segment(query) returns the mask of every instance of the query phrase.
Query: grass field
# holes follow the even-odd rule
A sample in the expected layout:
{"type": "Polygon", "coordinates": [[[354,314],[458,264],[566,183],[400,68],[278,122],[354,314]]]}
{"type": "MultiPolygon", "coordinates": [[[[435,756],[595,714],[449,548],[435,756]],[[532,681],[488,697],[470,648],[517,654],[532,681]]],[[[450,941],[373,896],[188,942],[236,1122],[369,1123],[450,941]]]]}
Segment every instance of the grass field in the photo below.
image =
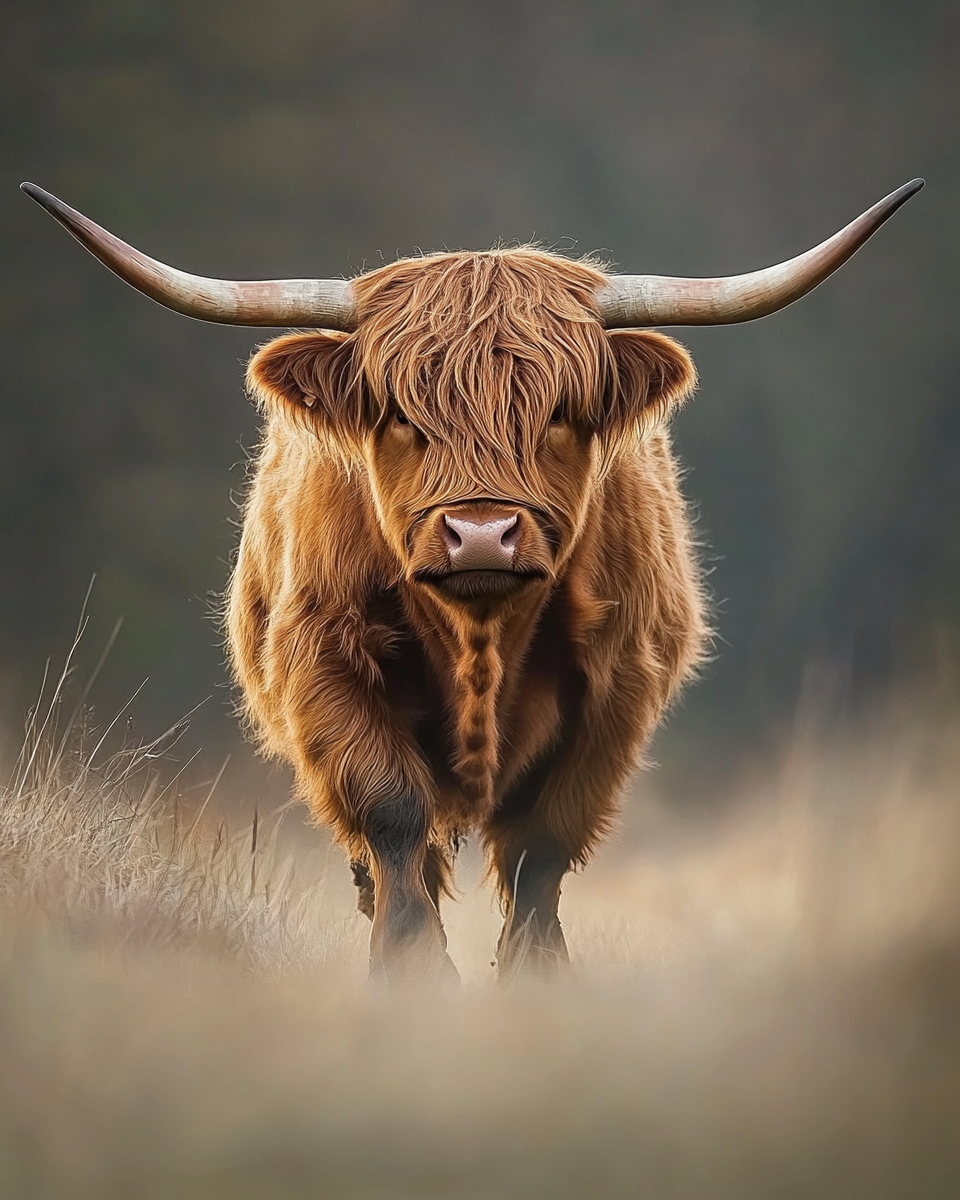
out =
{"type": "Polygon", "coordinates": [[[960,722],[909,704],[856,735],[833,739],[800,729],[779,759],[744,785],[741,801],[710,820],[683,820],[653,807],[641,848],[613,851],[565,889],[562,912],[575,963],[573,977],[561,987],[496,991],[489,965],[498,919],[468,852],[460,876],[464,899],[448,910],[452,953],[465,979],[459,995],[370,995],[363,984],[366,922],[355,913],[337,855],[304,854],[268,820],[231,831],[216,814],[179,803],[176,782],[158,783],[156,757],[172,739],[108,753],[81,717],[54,720],[60,700],[38,709],[0,800],[0,1196],[86,1199],[352,1197],[623,1197],[785,1200],[795,1197],[944,1198],[960,1194],[960,722]]]}

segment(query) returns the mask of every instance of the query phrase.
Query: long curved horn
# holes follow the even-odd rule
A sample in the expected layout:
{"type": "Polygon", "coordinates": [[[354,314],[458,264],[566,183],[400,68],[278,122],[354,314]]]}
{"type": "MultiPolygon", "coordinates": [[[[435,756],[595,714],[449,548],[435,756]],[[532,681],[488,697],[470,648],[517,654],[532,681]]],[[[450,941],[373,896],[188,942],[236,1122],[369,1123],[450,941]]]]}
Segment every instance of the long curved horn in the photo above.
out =
{"type": "Polygon", "coordinates": [[[825,242],[784,263],[742,275],[705,279],[636,275],[613,276],[596,293],[601,316],[606,328],[730,324],[753,320],[778,311],[807,294],[847,261],[900,206],[924,186],[924,180],[918,178],[897,189],[825,242]]]}
{"type": "Polygon", "coordinates": [[[263,281],[231,281],[194,276],[166,265],[139,252],[33,183],[23,183],[20,188],[65,226],[84,247],[123,280],[163,306],[190,317],[224,324],[265,327],[306,326],[352,332],[357,326],[354,297],[350,283],[342,280],[302,279],[263,281]]]}

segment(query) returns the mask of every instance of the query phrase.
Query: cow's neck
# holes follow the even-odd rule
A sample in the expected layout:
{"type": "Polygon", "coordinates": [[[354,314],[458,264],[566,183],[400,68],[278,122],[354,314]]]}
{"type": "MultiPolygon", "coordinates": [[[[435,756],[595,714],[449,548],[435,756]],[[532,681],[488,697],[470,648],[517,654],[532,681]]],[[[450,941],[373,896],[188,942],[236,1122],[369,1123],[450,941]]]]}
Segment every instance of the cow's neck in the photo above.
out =
{"type": "Polygon", "coordinates": [[[547,595],[547,586],[481,617],[472,615],[459,608],[453,609],[427,595],[409,596],[409,603],[417,610],[418,624],[424,629],[427,654],[445,696],[455,742],[452,767],[461,781],[465,801],[476,811],[493,805],[503,732],[502,719],[504,693],[513,692],[547,595]]]}

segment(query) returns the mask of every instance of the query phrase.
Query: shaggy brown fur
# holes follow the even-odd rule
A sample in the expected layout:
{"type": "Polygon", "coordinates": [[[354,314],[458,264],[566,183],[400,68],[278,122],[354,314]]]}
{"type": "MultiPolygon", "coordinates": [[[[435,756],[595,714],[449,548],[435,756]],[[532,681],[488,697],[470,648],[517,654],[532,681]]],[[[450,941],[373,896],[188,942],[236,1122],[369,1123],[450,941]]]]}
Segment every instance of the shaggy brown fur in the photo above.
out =
{"type": "Polygon", "coordinates": [[[698,568],[664,419],[695,387],[693,364],[679,345],[657,332],[603,331],[592,297],[605,276],[592,265],[524,248],[401,260],[354,281],[360,317],[357,333],[296,332],[267,343],[251,360],[248,379],[267,416],[267,429],[248,500],[242,542],[229,596],[229,641],[250,722],[265,752],[292,762],[301,795],[318,820],[330,824],[364,879],[360,901],[373,910],[372,967],[392,977],[449,969],[436,905],[448,882],[452,849],[461,832],[479,833],[502,892],[506,919],[498,957],[504,974],[526,964],[545,969],[566,956],[556,912],[563,872],[586,861],[610,826],[620,793],[664,709],[701,660],[707,634],[698,568]],[[450,517],[477,524],[502,518],[515,545],[512,570],[450,574],[450,517]]]}

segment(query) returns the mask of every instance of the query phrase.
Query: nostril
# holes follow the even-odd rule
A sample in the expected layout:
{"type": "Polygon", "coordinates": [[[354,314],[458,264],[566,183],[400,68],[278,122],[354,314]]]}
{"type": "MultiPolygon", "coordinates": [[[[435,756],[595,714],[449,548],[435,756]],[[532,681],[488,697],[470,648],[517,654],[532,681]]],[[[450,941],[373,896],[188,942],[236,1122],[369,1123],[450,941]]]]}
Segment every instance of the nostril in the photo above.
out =
{"type": "Polygon", "coordinates": [[[501,533],[500,541],[501,545],[512,550],[515,549],[519,536],[520,531],[519,526],[519,516],[515,515],[509,523],[506,523],[501,533]]]}
{"type": "Polygon", "coordinates": [[[462,538],[455,528],[448,517],[444,514],[442,524],[442,533],[447,550],[452,551],[461,547],[463,543],[462,538]]]}

